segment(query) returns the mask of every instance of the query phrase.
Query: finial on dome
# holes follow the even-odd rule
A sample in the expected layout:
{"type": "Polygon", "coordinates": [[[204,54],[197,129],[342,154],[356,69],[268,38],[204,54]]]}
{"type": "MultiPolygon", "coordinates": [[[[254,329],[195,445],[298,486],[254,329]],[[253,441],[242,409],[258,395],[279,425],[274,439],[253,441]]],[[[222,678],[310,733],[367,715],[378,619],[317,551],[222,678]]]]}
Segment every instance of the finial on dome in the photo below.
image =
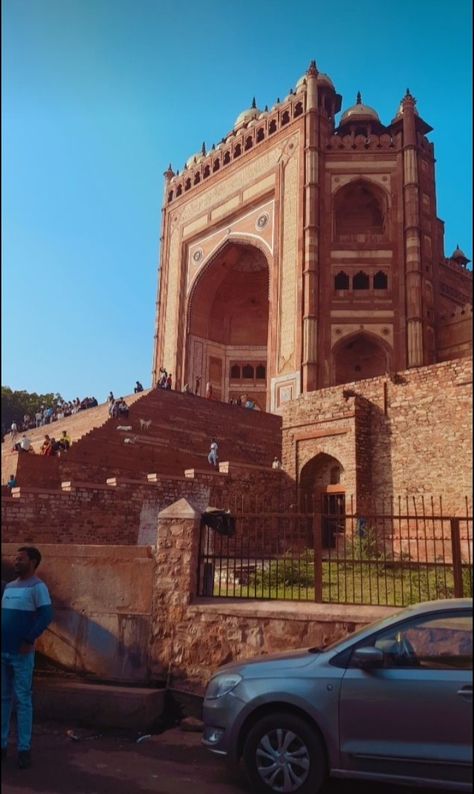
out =
{"type": "Polygon", "coordinates": [[[203,142],[201,151],[203,156],[206,156],[207,152],[206,151],[206,147],[205,142],[203,142]]]}
{"type": "Polygon", "coordinates": [[[312,60],[306,73],[310,76],[317,76],[318,72],[315,60],[312,60]]]}
{"type": "Polygon", "coordinates": [[[361,93],[359,90],[357,93],[356,102],[356,104],[362,104],[361,93]]]}
{"type": "Polygon", "coordinates": [[[254,96],[252,102],[251,107],[252,109],[256,109],[257,105],[256,104],[256,99],[254,96]]]}

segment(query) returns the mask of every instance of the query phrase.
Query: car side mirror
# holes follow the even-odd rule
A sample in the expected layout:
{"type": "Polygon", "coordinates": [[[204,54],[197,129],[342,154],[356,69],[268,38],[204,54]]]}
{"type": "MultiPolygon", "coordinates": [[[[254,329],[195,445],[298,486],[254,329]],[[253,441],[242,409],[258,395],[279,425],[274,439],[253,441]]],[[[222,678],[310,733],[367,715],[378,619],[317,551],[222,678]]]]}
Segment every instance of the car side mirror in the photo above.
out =
{"type": "Polygon", "coordinates": [[[357,667],[364,669],[373,669],[383,667],[384,663],[384,655],[381,650],[372,646],[368,646],[366,647],[360,647],[355,650],[352,656],[352,663],[357,667]]]}

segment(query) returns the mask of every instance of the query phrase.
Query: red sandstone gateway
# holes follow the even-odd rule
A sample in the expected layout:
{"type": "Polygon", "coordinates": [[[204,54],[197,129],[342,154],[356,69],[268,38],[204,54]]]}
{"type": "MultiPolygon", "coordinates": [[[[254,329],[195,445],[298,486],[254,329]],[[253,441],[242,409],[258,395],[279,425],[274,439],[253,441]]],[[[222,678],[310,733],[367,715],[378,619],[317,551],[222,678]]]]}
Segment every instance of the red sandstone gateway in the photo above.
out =
{"type": "Polygon", "coordinates": [[[315,648],[223,666],[209,682],[204,701],[204,743],[211,751],[226,756],[232,766],[243,760],[252,791],[317,794],[328,775],[339,777],[462,791],[472,791],[472,599],[455,599],[418,604],[361,630],[323,650],[315,648]]]}

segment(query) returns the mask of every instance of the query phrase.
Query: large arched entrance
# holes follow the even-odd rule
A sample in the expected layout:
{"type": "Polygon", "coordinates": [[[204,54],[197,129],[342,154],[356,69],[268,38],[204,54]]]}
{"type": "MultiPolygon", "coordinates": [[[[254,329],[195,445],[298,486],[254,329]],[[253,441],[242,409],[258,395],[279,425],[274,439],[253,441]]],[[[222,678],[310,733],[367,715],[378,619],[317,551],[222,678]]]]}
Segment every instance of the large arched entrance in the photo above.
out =
{"type": "Polygon", "coordinates": [[[334,384],[337,385],[379,376],[390,370],[390,354],[387,347],[373,335],[362,333],[342,339],[333,349],[334,384]]]}
{"type": "Polygon", "coordinates": [[[343,533],[345,526],[344,518],[345,512],[345,489],[343,484],[344,470],[340,462],[332,456],[325,453],[320,453],[306,463],[301,470],[299,481],[300,509],[306,512],[321,512],[322,548],[334,548],[336,544],[337,533],[343,533]]]}
{"type": "Polygon", "coordinates": [[[243,395],[255,402],[257,408],[265,410],[267,401],[267,349],[269,306],[269,272],[267,260],[259,249],[249,244],[228,242],[204,269],[194,285],[188,307],[187,327],[188,331],[186,377],[189,384],[195,386],[200,379],[200,394],[204,394],[206,382],[211,383],[213,397],[225,401],[237,399],[243,395]]]}

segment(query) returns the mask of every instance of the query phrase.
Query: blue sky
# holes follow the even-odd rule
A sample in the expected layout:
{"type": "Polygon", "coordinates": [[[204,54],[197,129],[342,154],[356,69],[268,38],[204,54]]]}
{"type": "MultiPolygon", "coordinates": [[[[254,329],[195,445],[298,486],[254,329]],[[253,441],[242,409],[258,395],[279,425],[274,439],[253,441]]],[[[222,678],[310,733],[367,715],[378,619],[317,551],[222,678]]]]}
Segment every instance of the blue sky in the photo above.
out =
{"type": "Polygon", "coordinates": [[[418,100],[419,113],[434,129],[439,216],[445,221],[445,250],[449,256],[457,242],[472,259],[471,128],[471,12],[469,0],[399,0],[393,3],[311,0],[266,0],[231,3],[202,0],[2,0],[2,90],[3,94],[2,187],[3,385],[45,393],[58,391],[67,399],[94,395],[101,403],[111,387],[116,394],[130,393],[137,378],[148,387],[152,362],[163,173],[170,161],[180,171],[189,155],[219,140],[231,129],[239,111],[249,106],[254,95],[260,108],[285,96],[315,57],[319,70],[329,74],[343,98],[343,110],[354,103],[357,90],[387,124],[393,117],[407,86],[418,100]]]}

